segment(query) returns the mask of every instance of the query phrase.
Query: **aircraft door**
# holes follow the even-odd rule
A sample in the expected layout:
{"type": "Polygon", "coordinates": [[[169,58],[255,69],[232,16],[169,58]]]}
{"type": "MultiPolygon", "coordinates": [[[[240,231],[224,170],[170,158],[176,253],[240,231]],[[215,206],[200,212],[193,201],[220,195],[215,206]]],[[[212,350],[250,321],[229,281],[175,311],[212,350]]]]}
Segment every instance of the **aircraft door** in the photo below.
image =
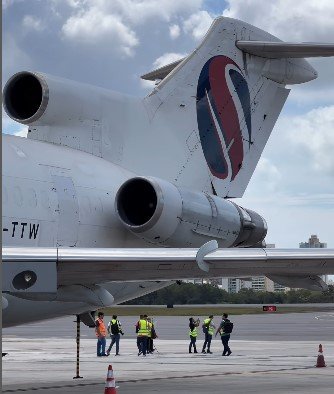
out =
{"type": "Polygon", "coordinates": [[[59,216],[58,223],[57,242],[57,246],[76,246],[78,239],[79,217],[78,201],[75,188],[71,177],[68,176],[52,175],[52,179],[55,187],[58,199],[58,212],[59,216]]]}

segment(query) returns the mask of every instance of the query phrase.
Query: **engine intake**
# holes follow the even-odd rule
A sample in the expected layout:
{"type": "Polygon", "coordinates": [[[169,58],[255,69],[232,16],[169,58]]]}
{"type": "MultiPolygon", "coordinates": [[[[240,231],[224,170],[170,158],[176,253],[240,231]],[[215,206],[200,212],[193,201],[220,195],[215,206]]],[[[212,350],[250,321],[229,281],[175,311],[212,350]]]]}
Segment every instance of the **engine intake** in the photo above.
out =
{"type": "MultiPolygon", "coordinates": [[[[55,76],[34,72],[23,71],[12,76],[7,82],[4,88],[3,95],[4,108],[10,118],[23,124],[35,126],[46,126],[49,128],[56,125],[58,129],[64,126],[79,126],[81,130],[88,121],[92,124],[102,118],[103,111],[110,111],[110,105],[115,102],[113,93],[101,88],[62,78],[55,76]]],[[[93,127],[88,123],[90,128],[93,127]]]]}
{"type": "Polygon", "coordinates": [[[4,108],[8,115],[15,121],[25,124],[29,124],[39,119],[43,114],[48,105],[49,97],[49,89],[45,80],[39,75],[29,72],[20,72],[11,77],[5,86],[4,91],[4,108]]]}
{"type": "Polygon", "coordinates": [[[174,185],[164,180],[148,177],[136,177],[128,180],[121,186],[116,196],[115,207],[119,217],[125,227],[138,236],[152,243],[176,247],[198,247],[211,239],[217,239],[220,247],[250,247],[261,244],[267,234],[267,226],[265,221],[260,215],[253,211],[245,209],[228,200],[204,193],[191,191],[174,185]]]}

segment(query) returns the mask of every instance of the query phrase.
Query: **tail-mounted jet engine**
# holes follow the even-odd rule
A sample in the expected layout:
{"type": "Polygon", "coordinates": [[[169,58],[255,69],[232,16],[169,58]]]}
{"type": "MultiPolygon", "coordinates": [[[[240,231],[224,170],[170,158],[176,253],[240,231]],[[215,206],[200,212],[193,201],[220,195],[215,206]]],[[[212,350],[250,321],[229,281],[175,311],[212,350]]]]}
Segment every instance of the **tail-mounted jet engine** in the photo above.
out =
{"type": "Polygon", "coordinates": [[[99,118],[102,108],[107,96],[111,94],[103,89],[73,81],[53,76],[40,73],[23,71],[15,74],[9,79],[4,88],[3,96],[4,108],[9,117],[18,122],[26,125],[41,126],[64,125],[81,119],[81,126],[84,119],[99,118]]]}
{"type": "Polygon", "coordinates": [[[198,247],[211,239],[217,239],[219,247],[251,247],[262,243],[267,233],[267,225],[265,220],[255,212],[241,207],[230,201],[206,193],[191,191],[160,179],[149,177],[136,177],[128,180],[118,190],[115,201],[115,208],[122,223],[135,235],[152,243],[174,247],[198,247]]]}

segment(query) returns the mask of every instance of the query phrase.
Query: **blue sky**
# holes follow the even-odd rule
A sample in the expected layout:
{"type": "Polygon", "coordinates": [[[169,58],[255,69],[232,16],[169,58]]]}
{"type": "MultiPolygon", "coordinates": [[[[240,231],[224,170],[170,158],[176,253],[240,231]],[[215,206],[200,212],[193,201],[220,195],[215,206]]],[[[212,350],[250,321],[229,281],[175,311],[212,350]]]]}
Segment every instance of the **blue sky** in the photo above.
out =
{"type": "MultiPolygon", "coordinates": [[[[138,96],[145,96],[153,87],[139,79],[140,75],[189,53],[196,47],[207,30],[214,17],[221,14],[240,19],[264,29],[286,41],[303,41],[334,42],[334,3],[330,0],[318,2],[304,0],[301,4],[291,0],[278,0],[274,2],[263,0],[231,0],[227,1],[209,0],[112,0],[4,0],[3,8],[3,82],[16,72],[27,69],[51,74],[138,96]]],[[[239,203],[262,214],[268,221],[269,230],[267,241],[281,247],[298,247],[299,242],[307,240],[311,234],[315,234],[330,247],[334,247],[334,233],[332,227],[334,220],[334,108],[334,95],[333,58],[310,60],[319,73],[319,79],[293,88],[243,199],[239,203]]],[[[3,133],[23,133],[26,128],[13,122],[3,112],[3,133]]]]}

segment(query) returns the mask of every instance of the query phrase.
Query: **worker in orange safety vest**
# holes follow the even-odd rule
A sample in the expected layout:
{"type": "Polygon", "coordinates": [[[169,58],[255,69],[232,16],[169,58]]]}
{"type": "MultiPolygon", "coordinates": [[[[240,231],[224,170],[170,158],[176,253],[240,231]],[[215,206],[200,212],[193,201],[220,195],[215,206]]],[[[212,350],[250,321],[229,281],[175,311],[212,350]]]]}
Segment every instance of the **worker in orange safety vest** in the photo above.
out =
{"type": "Polygon", "coordinates": [[[97,338],[97,355],[98,357],[107,356],[106,352],[105,354],[106,340],[107,330],[105,324],[103,320],[104,316],[104,312],[98,312],[98,317],[95,321],[95,331],[97,338]]]}

